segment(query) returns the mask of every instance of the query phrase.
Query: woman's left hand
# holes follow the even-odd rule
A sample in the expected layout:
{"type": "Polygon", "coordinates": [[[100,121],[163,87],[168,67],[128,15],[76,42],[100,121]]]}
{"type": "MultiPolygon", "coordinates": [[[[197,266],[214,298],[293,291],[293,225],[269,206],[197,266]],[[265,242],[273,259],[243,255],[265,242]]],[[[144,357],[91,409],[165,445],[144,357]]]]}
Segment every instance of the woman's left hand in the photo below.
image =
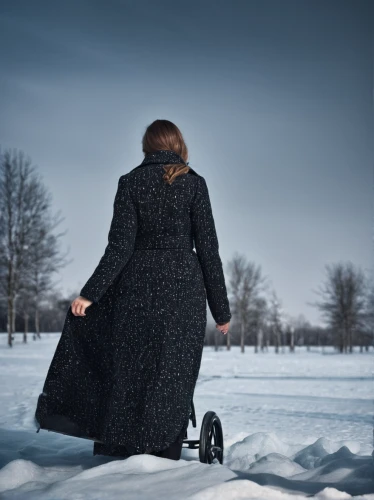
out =
{"type": "Polygon", "coordinates": [[[216,328],[220,330],[221,332],[222,333],[226,335],[228,332],[230,324],[230,322],[226,322],[228,323],[217,324],[219,323],[216,324],[216,328]]]}
{"type": "Polygon", "coordinates": [[[81,296],[79,296],[72,302],[71,306],[72,312],[75,316],[86,316],[85,312],[86,308],[92,304],[93,302],[81,296]]]}

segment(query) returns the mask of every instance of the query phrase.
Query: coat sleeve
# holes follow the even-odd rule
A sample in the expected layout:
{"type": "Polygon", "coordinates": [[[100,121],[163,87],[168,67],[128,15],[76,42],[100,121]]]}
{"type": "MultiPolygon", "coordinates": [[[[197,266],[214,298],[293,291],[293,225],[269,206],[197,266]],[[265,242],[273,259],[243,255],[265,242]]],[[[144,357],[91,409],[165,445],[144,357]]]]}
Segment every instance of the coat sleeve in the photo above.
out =
{"type": "Polygon", "coordinates": [[[113,208],[113,216],[108,236],[108,242],[104,254],[98,264],[92,275],[80,291],[80,295],[93,302],[98,302],[128,261],[133,251],[137,229],[137,213],[128,188],[128,178],[122,175],[119,180],[113,208]]]}
{"type": "Polygon", "coordinates": [[[231,315],[223,270],[222,263],[219,253],[219,247],[209,194],[207,185],[204,177],[199,176],[197,190],[192,205],[191,211],[192,231],[197,255],[202,269],[207,297],[209,308],[216,323],[226,323],[230,321],[231,315]]]}

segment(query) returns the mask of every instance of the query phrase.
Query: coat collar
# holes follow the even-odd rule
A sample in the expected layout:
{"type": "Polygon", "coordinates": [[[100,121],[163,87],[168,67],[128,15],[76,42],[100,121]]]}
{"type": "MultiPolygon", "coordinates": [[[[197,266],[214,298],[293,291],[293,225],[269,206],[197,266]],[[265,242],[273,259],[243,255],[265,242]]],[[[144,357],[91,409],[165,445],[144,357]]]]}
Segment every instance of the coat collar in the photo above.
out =
{"type": "Polygon", "coordinates": [[[171,150],[159,150],[152,153],[148,153],[144,158],[141,164],[132,170],[135,170],[148,165],[159,164],[176,164],[181,163],[189,166],[189,173],[190,172],[195,175],[198,175],[197,172],[192,169],[189,165],[187,161],[187,164],[180,155],[175,152],[171,150]]]}

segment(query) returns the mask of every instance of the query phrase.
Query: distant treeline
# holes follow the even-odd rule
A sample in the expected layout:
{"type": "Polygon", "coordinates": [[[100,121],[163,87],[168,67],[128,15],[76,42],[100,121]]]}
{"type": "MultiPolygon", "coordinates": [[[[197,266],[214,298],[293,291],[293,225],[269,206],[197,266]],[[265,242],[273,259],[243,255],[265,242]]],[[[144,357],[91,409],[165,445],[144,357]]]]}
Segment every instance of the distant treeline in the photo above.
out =
{"type": "MultiPolygon", "coordinates": [[[[356,352],[358,347],[360,352],[367,352],[374,349],[373,335],[364,331],[353,339],[352,348],[347,346],[346,350],[340,348],[338,340],[339,334],[330,328],[325,328],[311,325],[307,323],[304,327],[300,326],[294,330],[293,337],[291,332],[288,327],[280,336],[280,344],[275,340],[271,328],[266,328],[260,344],[257,343],[257,337],[255,332],[246,336],[245,347],[251,349],[255,352],[274,352],[278,353],[289,352],[295,352],[295,347],[306,347],[309,351],[316,347],[323,347],[334,346],[338,352],[353,352],[354,347],[356,352]]],[[[212,326],[208,326],[207,333],[205,339],[205,345],[209,346],[213,346],[218,350],[223,348],[227,350],[227,343],[225,337],[212,326]]],[[[230,345],[237,346],[241,344],[240,339],[240,330],[234,325],[231,329],[231,338],[230,345]]]]}
{"type": "Polygon", "coordinates": [[[247,260],[246,256],[236,253],[227,265],[227,285],[230,298],[232,317],[229,332],[225,337],[215,328],[208,329],[206,344],[219,346],[225,343],[228,350],[231,345],[241,345],[241,351],[245,352],[245,346],[254,346],[256,352],[265,351],[270,346],[274,346],[275,352],[279,352],[287,345],[292,353],[296,345],[316,346],[333,345],[341,352],[348,353],[353,351],[353,345],[361,346],[361,350],[368,350],[369,346],[374,345],[374,282],[372,273],[366,274],[351,262],[338,262],[325,266],[325,276],[320,286],[315,292],[319,299],[309,304],[318,310],[326,326],[323,328],[311,325],[302,315],[292,317],[284,311],[274,289],[270,288],[268,278],[263,276],[261,267],[247,260]]]}

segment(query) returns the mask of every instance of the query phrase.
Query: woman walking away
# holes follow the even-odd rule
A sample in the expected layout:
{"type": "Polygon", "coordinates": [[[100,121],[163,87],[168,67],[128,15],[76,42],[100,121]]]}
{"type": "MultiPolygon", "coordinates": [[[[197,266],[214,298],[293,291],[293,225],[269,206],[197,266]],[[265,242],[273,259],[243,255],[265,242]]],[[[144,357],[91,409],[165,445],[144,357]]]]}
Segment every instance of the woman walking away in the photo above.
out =
{"type": "Polygon", "coordinates": [[[94,439],[94,454],[127,457],[136,454],[150,453],[175,460],[179,459],[189,420],[194,390],[200,367],[207,319],[207,301],[218,330],[227,334],[231,316],[208,189],[205,179],[187,164],[188,151],[179,128],[169,120],[155,120],[146,130],[142,140],[144,159],[140,165],[119,178],[118,187],[114,202],[114,211],[105,252],[93,273],[69,308],[60,340],[50,366],[36,410],[36,418],[41,428],[94,439]]]}

